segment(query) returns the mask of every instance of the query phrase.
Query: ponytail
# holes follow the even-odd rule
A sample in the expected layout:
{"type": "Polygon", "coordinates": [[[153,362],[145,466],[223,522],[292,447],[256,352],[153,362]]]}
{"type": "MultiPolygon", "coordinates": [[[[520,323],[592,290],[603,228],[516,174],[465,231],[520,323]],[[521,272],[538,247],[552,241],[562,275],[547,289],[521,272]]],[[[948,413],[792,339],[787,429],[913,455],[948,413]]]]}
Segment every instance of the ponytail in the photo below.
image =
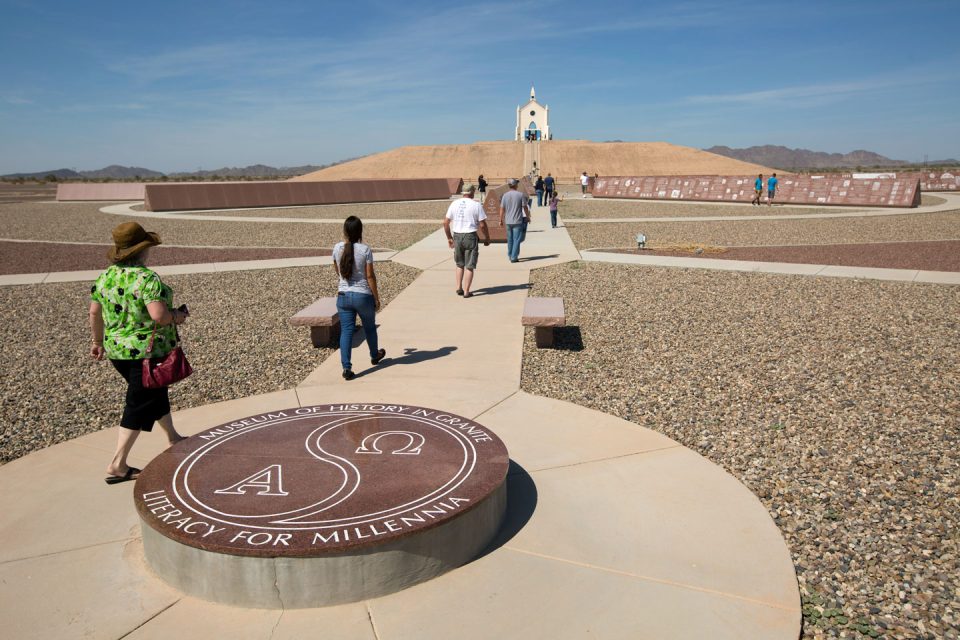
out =
{"type": "Polygon", "coordinates": [[[345,280],[349,280],[354,268],[354,243],[359,242],[362,238],[362,222],[357,216],[349,216],[344,223],[344,248],[338,264],[341,278],[345,280]]]}

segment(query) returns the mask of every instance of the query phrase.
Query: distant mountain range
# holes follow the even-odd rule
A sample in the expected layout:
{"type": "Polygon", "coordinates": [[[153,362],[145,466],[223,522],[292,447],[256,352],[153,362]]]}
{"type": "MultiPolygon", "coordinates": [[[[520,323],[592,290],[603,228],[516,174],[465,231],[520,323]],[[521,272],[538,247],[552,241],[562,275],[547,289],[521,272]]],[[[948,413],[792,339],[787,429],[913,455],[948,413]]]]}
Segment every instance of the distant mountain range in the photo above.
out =
{"type": "MultiPolygon", "coordinates": [[[[802,149],[792,149],[784,146],[764,145],[738,149],[725,146],[714,146],[704,151],[743,161],[786,170],[829,169],[839,168],[918,167],[923,165],[892,159],[870,151],[858,150],[843,154],[819,152],[802,149]]],[[[934,166],[960,164],[955,158],[928,162],[924,164],[934,166]]]]}
{"type": "Polygon", "coordinates": [[[226,167],[217,169],[188,172],[177,172],[168,174],[141,167],[131,167],[112,165],[97,170],[85,171],[77,171],[70,169],[59,169],[29,173],[19,173],[0,176],[0,179],[47,179],[52,175],[58,180],[154,180],[165,178],[179,179],[190,178],[207,179],[222,178],[226,179],[281,178],[302,175],[348,161],[344,160],[326,165],[308,165],[293,167],[282,167],[278,168],[260,164],[243,167],[226,167]]]}
{"type": "MultiPolygon", "coordinates": [[[[745,148],[732,148],[725,146],[713,146],[705,151],[730,158],[783,170],[802,170],[907,167],[920,169],[924,166],[960,166],[960,161],[953,159],[931,161],[921,164],[892,159],[870,151],[858,150],[843,154],[819,152],[773,145],[764,145],[745,148]]],[[[166,174],[146,168],[111,165],[98,170],[80,171],[69,169],[59,169],[29,173],[19,173],[0,176],[3,180],[22,179],[49,180],[51,175],[57,180],[130,180],[141,181],[171,179],[175,180],[196,179],[200,180],[233,179],[272,179],[299,176],[363,157],[359,156],[324,165],[310,165],[278,168],[260,164],[243,167],[225,167],[217,169],[166,174]]]]}

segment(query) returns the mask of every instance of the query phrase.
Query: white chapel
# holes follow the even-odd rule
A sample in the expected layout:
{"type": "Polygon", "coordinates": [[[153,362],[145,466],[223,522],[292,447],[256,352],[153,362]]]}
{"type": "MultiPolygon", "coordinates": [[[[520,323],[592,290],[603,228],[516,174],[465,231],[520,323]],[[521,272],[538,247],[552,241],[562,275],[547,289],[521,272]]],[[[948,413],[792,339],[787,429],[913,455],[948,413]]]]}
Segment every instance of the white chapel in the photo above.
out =
{"type": "Polygon", "coordinates": [[[542,105],[536,100],[534,87],[531,85],[530,100],[523,106],[517,108],[515,136],[515,141],[535,141],[551,139],[549,124],[549,107],[542,105]]]}

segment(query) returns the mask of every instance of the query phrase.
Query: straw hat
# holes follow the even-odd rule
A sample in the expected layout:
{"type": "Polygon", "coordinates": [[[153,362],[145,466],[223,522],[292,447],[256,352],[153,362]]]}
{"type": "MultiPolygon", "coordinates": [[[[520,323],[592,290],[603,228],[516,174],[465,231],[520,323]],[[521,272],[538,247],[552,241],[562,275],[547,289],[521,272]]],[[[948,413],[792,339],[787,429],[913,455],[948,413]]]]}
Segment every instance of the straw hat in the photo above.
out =
{"type": "Polygon", "coordinates": [[[125,260],[149,247],[161,244],[160,236],[154,232],[146,232],[141,225],[135,222],[125,222],[114,228],[112,234],[115,246],[108,251],[107,256],[112,262],[119,262],[125,260]]]}

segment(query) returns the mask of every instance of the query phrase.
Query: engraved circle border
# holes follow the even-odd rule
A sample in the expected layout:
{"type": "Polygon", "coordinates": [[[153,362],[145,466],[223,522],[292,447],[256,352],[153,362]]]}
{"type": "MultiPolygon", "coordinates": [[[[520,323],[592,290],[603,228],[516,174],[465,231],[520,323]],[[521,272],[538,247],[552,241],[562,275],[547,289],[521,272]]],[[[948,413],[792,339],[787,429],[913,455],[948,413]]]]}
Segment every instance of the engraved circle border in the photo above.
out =
{"type": "MultiPolygon", "coordinates": [[[[177,481],[183,468],[191,459],[195,461],[217,446],[234,438],[265,428],[314,416],[325,416],[350,414],[345,419],[369,417],[384,417],[382,413],[365,410],[346,412],[315,412],[290,416],[245,429],[206,444],[189,454],[178,466],[173,475],[171,482],[173,492],[180,504],[200,516],[231,526],[270,531],[311,530],[322,530],[354,526],[379,521],[392,516],[419,508],[443,498],[465,482],[472,474],[477,462],[477,452],[473,442],[453,427],[422,416],[402,415],[406,419],[413,420],[444,431],[453,436],[463,447],[465,443],[469,448],[467,458],[469,462],[469,469],[463,474],[463,465],[453,479],[432,493],[401,505],[373,513],[363,514],[333,521],[328,524],[316,524],[304,527],[286,526],[267,526],[236,522],[212,516],[208,513],[194,506],[180,494],[177,481]],[[452,486],[446,487],[462,473],[462,477],[452,486]]],[[[190,497],[202,506],[202,501],[196,499],[190,491],[190,497]]],[[[313,407],[300,407],[281,411],[307,409],[313,407]]],[[[389,413],[386,417],[401,417],[397,414],[389,413]]],[[[189,492],[189,488],[184,481],[184,489],[189,492]]],[[[453,417],[462,417],[449,414],[453,417]]]]}

